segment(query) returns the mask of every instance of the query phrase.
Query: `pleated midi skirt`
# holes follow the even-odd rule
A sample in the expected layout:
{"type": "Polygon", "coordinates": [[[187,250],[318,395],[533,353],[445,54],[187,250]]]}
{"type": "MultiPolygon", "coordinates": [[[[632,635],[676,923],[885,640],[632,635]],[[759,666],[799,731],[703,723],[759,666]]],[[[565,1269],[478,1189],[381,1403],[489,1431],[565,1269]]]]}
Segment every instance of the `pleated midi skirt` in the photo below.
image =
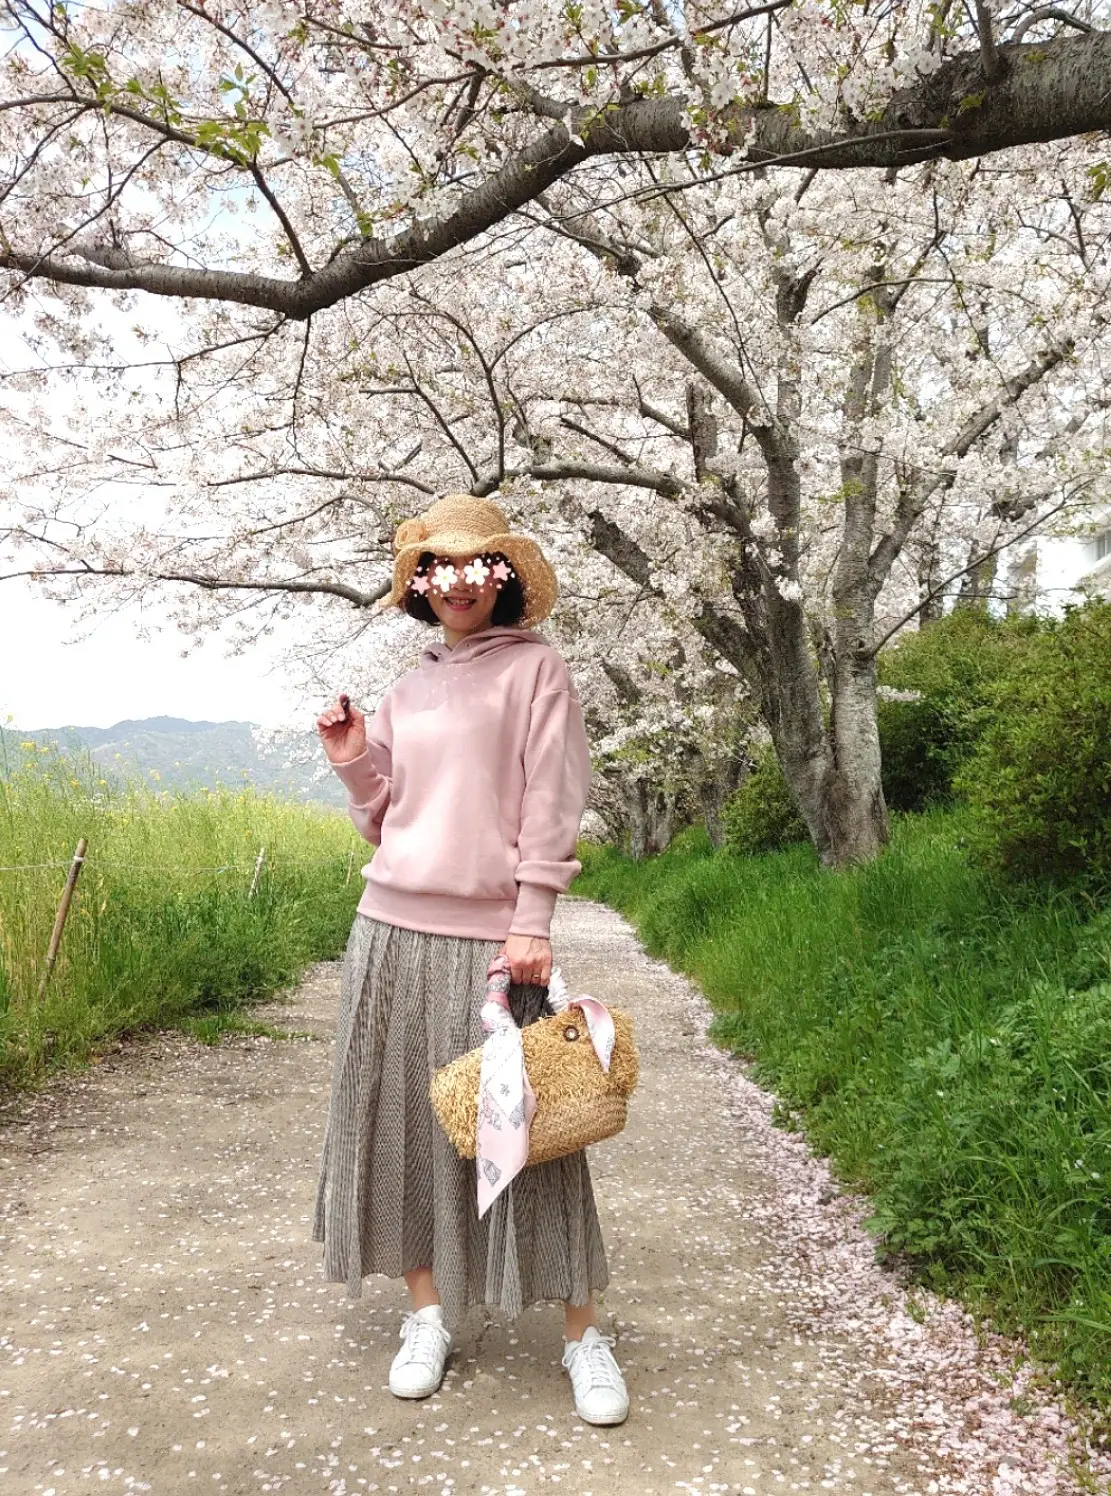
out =
{"type": "MultiPolygon", "coordinates": [[[[608,1283],[608,1270],[585,1151],[523,1169],[480,1220],[477,1213],[475,1160],[460,1158],[435,1119],[428,1094],[432,1072],[484,1040],[480,1013],[489,963],[502,947],[501,942],[425,933],[401,928],[358,914],[355,919],[344,959],[331,1092],[313,1221],[312,1240],[322,1243],[325,1275],[359,1298],[364,1275],[396,1276],[429,1265],[450,1327],[475,1303],[499,1309],[513,1318],[534,1301],[561,1299],[580,1304],[608,1283]]],[[[524,1024],[542,1015],[544,989],[517,986],[509,993],[515,1016],[524,1024]]]]}

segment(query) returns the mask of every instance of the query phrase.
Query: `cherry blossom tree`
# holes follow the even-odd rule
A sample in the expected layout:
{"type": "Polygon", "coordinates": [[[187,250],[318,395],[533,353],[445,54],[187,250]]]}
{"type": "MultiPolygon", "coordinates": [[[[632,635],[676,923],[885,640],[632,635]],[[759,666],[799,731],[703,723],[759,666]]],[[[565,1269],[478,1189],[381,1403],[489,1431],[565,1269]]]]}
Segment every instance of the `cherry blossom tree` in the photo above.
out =
{"type": "MultiPolygon", "coordinates": [[[[608,744],[631,821],[667,823],[677,744],[729,742],[745,697],[759,708],[820,851],[832,863],[873,855],[886,837],[875,723],[875,656],[884,639],[944,592],[948,575],[973,570],[1060,505],[1088,495],[1101,468],[1107,215],[1084,158],[1051,146],[1042,160],[996,175],[967,167],[920,167],[895,184],[819,177],[733,184],[730,197],[660,182],[656,196],[606,211],[546,197],[533,224],[314,325],[310,342],[287,325],[246,355],[238,337],[162,374],[174,398],[136,402],[130,442],[123,422],[72,459],[69,435],[52,478],[51,505],[24,517],[21,538],[59,585],[85,585],[94,572],[122,599],[161,581],[191,584],[179,596],[183,622],[204,622],[201,598],[251,620],[279,617],[309,594],[368,613],[381,585],[395,521],[446,488],[501,496],[540,533],[569,585],[560,636],[598,707],[597,741],[608,744]],[[138,532],[125,501],[116,524],[81,525],[79,506],[125,463],[173,497],[174,514],[138,532]],[[694,713],[710,652],[731,671],[729,699],[700,724],[694,713]],[[1061,184],[1050,200],[1038,185],[1054,172],[1061,184]],[[639,798],[648,784],[664,795],[651,808],[639,798]]],[[[349,625],[320,623],[313,648],[330,650],[349,625]]],[[[720,782],[712,752],[703,783],[720,782]]]]}
{"type": "Polygon", "coordinates": [[[309,678],[359,658],[370,695],[414,650],[413,630],[374,619],[396,520],[446,489],[498,495],[541,536],[569,585],[556,630],[583,681],[617,814],[645,846],[664,840],[687,763],[708,811],[743,768],[743,731],[758,707],[823,859],[835,865],[873,855],[887,838],[875,724],[875,655],[885,641],[1048,514],[1086,497],[1101,477],[1107,171],[1096,142],[1063,139],[1107,121],[1107,45],[1093,12],[977,9],[974,27],[949,7],[879,9],[839,28],[821,5],[689,9],[682,31],[669,9],[423,4],[406,9],[123,5],[98,13],[6,6],[21,35],[6,73],[9,179],[0,251],[31,358],[8,380],[10,421],[25,450],[6,534],[16,570],[114,605],[169,586],[185,629],[230,619],[244,642],[298,608],[308,611],[302,662],[309,678]],[[188,310],[161,325],[142,290],[188,310]]]}
{"type": "MultiPolygon", "coordinates": [[[[633,303],[700,377],[688,401],[692,467],[637,474],[643,484],[687,504],[728,555],[727,572],[693,580],[695,623],[750,684],[817,847],[834,864],[870,856],[887,840],[875,715],[875,654],[898,627],[945,591],[945,569],[983,577],[1002,545],[1077,500],[1087,503],[1102,480],[1105,334],[1106,219],[1090,188],[1092,163],[1073,157],[1028,162],[1028,199],[1015,171],[994,182],[983,173],[918,171],[889,194],[887,211],[857,183],[750,189],[750,211],[731,212],[717,199],[700,214],[687,193],[682,208],[655,236],[640,225],[606,229],[589,207],[563,202],[559,225],[633,285],[633,303]],[[696,286],[700,277],[717,285],[720,325],[696,286]],[[1048,172],[1065,172],[1049,201],[1039,186],[1048,172]],[[733,423],[726,451],[718,411],[733,423]],[[916,576],[905,571],[908,545],[916,576]],[[736,615],[719,602],[730,593],[736,615]]],[[[596,536],[617,567],[641,582],[649,566],[645,550],[612,524],[596,536]]],[[[607,439],[596,430],[587,437],[596,451],[607,439]]],[[[629,462],[629,447],[609,447],[629,462]]]]}

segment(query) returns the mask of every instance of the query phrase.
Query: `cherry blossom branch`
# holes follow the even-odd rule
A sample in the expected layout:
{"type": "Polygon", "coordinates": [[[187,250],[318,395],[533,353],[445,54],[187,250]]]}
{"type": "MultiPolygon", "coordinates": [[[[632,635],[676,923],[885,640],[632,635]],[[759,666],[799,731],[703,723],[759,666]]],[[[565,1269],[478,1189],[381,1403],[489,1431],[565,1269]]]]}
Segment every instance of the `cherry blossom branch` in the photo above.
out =
{"type": "MultiPolygon", "coordinates": [[[[506,455],[506,419],[493,374],[493,366],[484,353],[480,343],[469,326],[445,308],[435,306],[415,287],[411,287],[411,294],[426,310],[428,316],[442,318],[448,322],[470,346],[481,367],[494,418],[497,434],[499,483],[505,471],[506,455]]],[[[477,471],[461,447],[457,447],[471,471],[473,477],[477,480],[477,471]]],[[[454,437],[448,432],[449,438],[454,442],[454,437]]]]}
{"type": "MultiPolygon", "coordinates": [[[[413,488],[425,495],[433,495],[436,491],[432,486],[417,478],[402,473],[397,469],[383,470],[373,473],[368,473],[344,469],[327,469],[315,467],[283,465],[227,478],[211,480],[205,485],[211,489],[255,482],[268,482],[283,476],[298,476],[370,484],[394,482],[413,488]]],[[[352,496],[357,503],[367,503],[356,496],[352,496]]]]}
{"type": "MultiPolygon", "coordinates": [[[[755,664],[757,650],[753,640],[734,617],[704,599],[699,599],[696,611],[690,620],[695,630],[724,660],[732,664],[755,691],[759,691],[759,679],[755,664]]],[[[590,522],[590,545],[643,592],[657,599],[664,597],[662,591],[652,579],[652,566],[646,552],[626,531],[599,510],[592,510],[585,515],[590,522]]]]}
{"type": "Polygon", "coordinates": [[[561,425],[608,451],[627,467],[632,467],[636,466],[635,460],[621,448],[619,444],[594,432],[584,425],[567,416],[560,417],[561,425]]]}
{"type": "Polygon", "coordinates": [[[590,525],[589,538],[592,546],[641,589],[657,597],[662,597],[662,591],[652,579],[652,567],[647,553],[630,535],[597,508],[586,512],[590,525]]]}
{"type": "MultiPolygon", "coordinates": [[[[765,405],[760,396],[738,368],[719,355],[707,338],[696,328],[682,319],[669,307],[653,302],[648,310],[653,321],[667,339],[723,397],[744,421],[749,422],[765,405]]],[[[548,220],[544,223],[551,231],[582,245],[598,258],[609,263],[625,278],[635,283],[640,269],[640,258],[626,245],[617,243],[599,227],[592,217],[585,212],[575,216],[585,221],[586,229],[570,230],[560,221],[548,220]]],[[[775,433],[768,424],[753,427],[758,442],[767,457],[778,456],[775,433]]]]}
{"type": "Polygon", "coordinates": [[[216,16],[185,0],[176,0],[177,7],[193,15],[222,34],[255,62],[282,95],[291,108],[296,106],[294,97],[277,72],[249,42],[237,34],[216,16]]]}
{"type": "Polygon", "coordinates": [[[913,285],[922,284],[951,284],[951,276],[930,277],[918,275],[913,268],[907,276],[894,279],[887,279],[871,282],[853,291],[824,307],[813,315],[809,325],[813,326],[829,314],[882,288],[900,288],[904,290],[913,285]]]}
{"type": "Polygon", "coordinates": [[[360,608],[370,608],[389,592],[391,585],[389,579],[366,593],[344,583],[293,579],[237,580],[209,574],[180,571],[160,571],[121,567],[94,567],[88,563],[77,567],[37,567],[0,574],[0,582],[18,579],[40,579],[44,577],[79,577],[136,578],[162,582],[185,583],[209,591],[283,592],[297,594],[336,596],[360,608]]]}
{"type": "MultiPolygon", "coordinates": [[[[1014,403],[1069,355],[1072,345],[1066,344],[1045,351],[1029,363],[1025,369],[1005,382],[1002,392],[967,420],[955,437],[943,448],[942,456],[960,459],[967,455],[974,445],[997,422],[1006,406],[1014,403]]],[[[934,472],[927,482],[912,485],[900,496],[891,528],[874,547],[869,562],[869,573],[877,591],[931,498],[940,490],[951,488],[957,479],[955,470],[934,472]]]]}
{"type": "MultiPolygon", "coordinates": [[[[557,480],[574,479],[653,490],[667,497],[677,497],[683,492],[684,486],[681,480],[668,473],[638,465],[631,466],[594,463],[573,458],[558,458],[509,469],[504,476],[504,482],[519,477],[529,477],[539,480],[557,480]]],[[[478,496],[486,496],[496,491],[500,484],[492,478],[476,483],[471,492],[478,496]]]]}
{"type": "Polygon", "coordinates": [[[691,432],[689,427],[682,422],[675,419],[662,410],[648,402],[641,394],[638,387],[638,411],[644,417],[657,423],[685,442],[691,440],[691,432]]]}
{"type": "Polygon", "coordinates": [[[1091,33],[1097,29],[1085,21],[1060,7],[1051,5],[1039,8],[1025,16],[1016,26],[1008,39],[1011,44],[1018,44],[1033,26],[1047,20],[1058,20],[1067,25],[1085,33],[1091,33]]]}
{"type": "Polygon", "coordinates": [[[980,51],[984,75],[989,84],[995,84],[1002,75],[1004,66],[993,34],[991,12],[984,0],[975,0],[975,19],[980,42],[980,51]]]}
{"type": "Polygon", "coordinates": [[[290,219],[256,163],[250,165],[250,174],[260,192],[279,221],[304,277],[311,277],[313,270],[290,219]]]}
{"type": "Polygon", "coordinates": [[[689,46],[690,40],[710,35],[748,20],[786,8],[793,0],[771,0],[767,3],[740,10],[725,18],[691,29],[688,37],[674,36],[625,52],[589,52],[565,58],[550,59],[526,65],[518,71],[527,72],[558,69],[579,69],[590,66],[615,65],[648,59],[659,55],[665,51],[689,46]]]}
{"type": "MultiPolygon", "coordinates": [[[[73,252],[25,251],[8,238],[0,244],[0,266],[59,283],[116,290],[143,290],[156,295],[212,299],[270,308],[300,320],[368,287],[426,264],[503,221],[576,167],[589,160],[613,155],[679,153],[694,144],[685,121],[685,100],[673,97],[622,102],[595,114],[582,110],[538,136],[476,187],[462,193],[455,208],[416,223],[388,239],[362,241],[297,281],[255,273],[147,262],[111,267],[75,262],[73,252]]],[[[1036,46],[1008,43],[998,48],[1005,75],[984,90],[980,52],[959,54],[926,79],[898,92],[878,118],[837,130],[808,132],[798,124],[795,107],[735,105],[723,112],[721,122],[735,146],[747,148],[752,169],[809,161],[823,169],[899,166],[940,155],[959,160],[1020,145],[1106,129],[1111,122],[1111,32],[1057,37],[1036,46]]],[[[137,110],[112,106],[137,124],[195,148],[191,137],[137,110]]]]}

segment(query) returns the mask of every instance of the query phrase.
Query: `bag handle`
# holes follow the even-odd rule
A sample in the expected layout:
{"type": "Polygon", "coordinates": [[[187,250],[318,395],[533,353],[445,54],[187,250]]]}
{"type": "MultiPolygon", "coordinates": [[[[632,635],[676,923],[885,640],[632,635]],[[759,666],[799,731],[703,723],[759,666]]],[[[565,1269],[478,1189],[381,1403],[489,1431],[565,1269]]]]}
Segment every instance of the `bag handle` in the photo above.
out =
{"type": "MultiPolygon", "coordinates": [[[[613,1020],[607,1007],[599,999],[586,995],[570,995],[559,967],[553,967],[548,989],[549,1002],[557,1014],[571,1006],[577,1006],[582,1010],[592,1044],[604,1072],[608,1073],[616,1038],[613,1020]]],[[[494,957],[488,968],[485,999],[480,1012],[487,1034],[514,1022],[507,997],[513,977],[508,959],[503,952],[494,957]]]]}
{"type": "Polygon", "coordinates": [[[511,966],[505,954],[501,952],[493,958],[488,967],[485,996],[481,1010],[482,1021],[487,1034],[509,1025],[514,1025],[508,995],[512,980],[511,966]]]}

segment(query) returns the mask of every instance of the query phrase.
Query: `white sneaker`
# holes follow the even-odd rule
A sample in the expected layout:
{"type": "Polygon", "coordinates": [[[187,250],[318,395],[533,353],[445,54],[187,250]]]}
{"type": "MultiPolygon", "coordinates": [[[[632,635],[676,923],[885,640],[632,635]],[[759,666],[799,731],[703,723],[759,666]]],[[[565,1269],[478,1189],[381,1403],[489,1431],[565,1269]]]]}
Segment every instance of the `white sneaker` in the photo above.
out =
{"type": "Polygon", "coordinates": [[[442,1307],[437,1304],[406,1314],[400,1334],[403,1344],[393,1361],[389,1376],[389,1391],[399,1398],[421,1398],[429,1396],[439,1388],[443,1379],[446,1360],[452,1344],[452,1336],[442,1323],[442,1307]]]}
{"type": "Polygon", "coordinates": [[[621,1372],[609,1348],[616,1342],[613,1336],[603,1336],[595,1326],[587,1327],[581,1340],[567,1342],[562,1363],[571,1376],[577,1414],[583,1421],[598,1425],[610,1425],[622,1423],[628,1415],[628,1395],[621,1372]]]}

